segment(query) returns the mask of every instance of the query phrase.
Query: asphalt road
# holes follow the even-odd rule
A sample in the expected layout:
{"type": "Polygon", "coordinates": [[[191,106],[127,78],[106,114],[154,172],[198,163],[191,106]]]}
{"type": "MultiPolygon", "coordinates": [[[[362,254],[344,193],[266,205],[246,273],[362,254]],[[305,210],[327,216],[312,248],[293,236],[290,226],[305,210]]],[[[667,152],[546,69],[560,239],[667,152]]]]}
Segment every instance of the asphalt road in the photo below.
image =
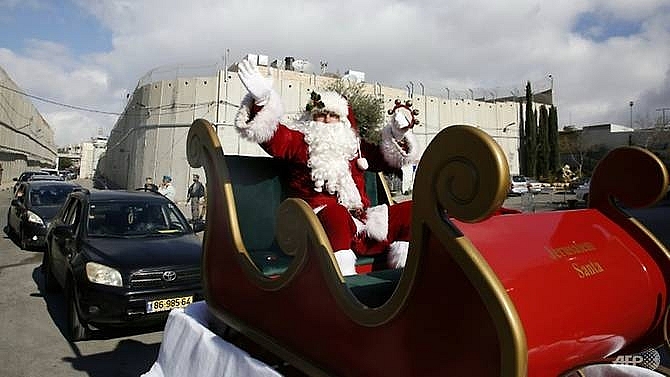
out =
{"type": "MultiPolygon", "coordinates": [[[[42,275],[40,271],[42,251],[23,251],[0,230],[0,308],[0,377],[73,377],[77,376],[112,377],[138,376],[147,371],[157,358],[162,337],[162,327],[131,332],[112,332],[100,333],[95,340],[72,343],[65,338],[65,305],[62,293],[45,295],[42,289],[42,275]]],[[[4,227],[12,189],[0,191],[0,229],[4,227]]]]}

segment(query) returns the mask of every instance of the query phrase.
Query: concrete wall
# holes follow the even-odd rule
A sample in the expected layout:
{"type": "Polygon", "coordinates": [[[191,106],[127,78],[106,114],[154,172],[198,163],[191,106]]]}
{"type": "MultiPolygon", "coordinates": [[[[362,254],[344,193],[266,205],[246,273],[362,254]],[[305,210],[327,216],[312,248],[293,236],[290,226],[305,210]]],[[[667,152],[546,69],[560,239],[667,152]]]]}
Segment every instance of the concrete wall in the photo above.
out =
{"type": "MultiPolygon", "coordinates": [[[[152,177],[158,182],[163,175],[172,175],[177,201],[185,200],[191,174],[197,172],[190,168],[186,159],[186,136],[193,119],[204,118],[215,124],[224,151],[229,154],[248,155],[265,155],[259,146],[241,139],[233,126],[234,119],[246,90],[235,73],[222,70],[212,76],[177,78],[146,83],[136,89],[128,102],[124,115],[120,117],[111,133],[105,155],[100,163],[99,172],[116,187],[135,188],[142,186],[145,177],[152,177]]],[[[519,172],[518,150],[519,146],[518,125],[519,103],[511,101],[499,102],[488,102],[469,99],[447,99],[433,96],[415,95],[410,99],[406,90],[366,83],[366,90],[383,98],[386,110],[392,108],[395,100],[412,100],[415,108],[420,110],[420,124],[413,130],[424,148],[442,128],[460,124],[476,125],[492,136],[502,148],[509,162],[511,174],[519,172]]],[[[310,92],[327,86],[334,78],[272,68],[260,67],[262,71],[268,70],[272,73],[274,89],[280,94],[288,118],[297,116],[309,98],[310,92]]]]}
{"type": "Polygon", "coordinates": [[[19,176],[24,170],[37,170],[42,167],[55,167],[57,155],[53,131],[34,106],[10,78],[4,70],[0,68],[0,188],[12,184],[12,179],[19,176]]]}

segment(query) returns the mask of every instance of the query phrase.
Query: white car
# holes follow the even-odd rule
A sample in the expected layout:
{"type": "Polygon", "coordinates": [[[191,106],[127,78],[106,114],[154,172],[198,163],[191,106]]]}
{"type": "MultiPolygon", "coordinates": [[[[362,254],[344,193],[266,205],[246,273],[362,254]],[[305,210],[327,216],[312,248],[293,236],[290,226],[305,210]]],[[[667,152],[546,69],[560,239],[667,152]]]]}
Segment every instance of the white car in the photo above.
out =
{"type": "Polygon", "coordinates": [[[520,195],[528,193],[528,181],[526,177],[521,175],[511,175],[511,181],[509,195],[520,195]]]}
{"type": "Polygon", "coordinates": [[[576,198],[579,201],[588,201],[589,190],[590,184],[590,180],[589,180],[575,188],[574,190],[576,198]]]}

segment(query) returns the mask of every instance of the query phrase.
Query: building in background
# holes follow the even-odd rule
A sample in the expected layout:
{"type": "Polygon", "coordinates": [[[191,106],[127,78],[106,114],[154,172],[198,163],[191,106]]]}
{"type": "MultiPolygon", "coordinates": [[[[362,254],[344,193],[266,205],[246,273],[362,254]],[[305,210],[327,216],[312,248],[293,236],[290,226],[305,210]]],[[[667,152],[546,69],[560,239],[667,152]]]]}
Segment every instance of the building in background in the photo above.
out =
{"type": "Polygon", "coordinates": [[[2,68],[0,70],[0,188],[13,183],[13,178],[17,177],[25,170],[38,170],[42,168],[55,168],[57,153],[54,138],[54,132],[37,110],[2,68]]]}
{"type": "Polygon", "coordinates": [[[106,150],[107,142],[107,138],[100,135],[90,140],[82,142],[77,144],[73,144],[58,148],[58,152],[59,162],[63,159],[69,159],[77,173],[78,177],[82,178],[91,179],[95,176],[98,162],[106,150]]]}
{"type": "Polygon", "coordinates": [[[622,146],[638,146],[649,150],[661,159],[670,168],[670,123],[659,120],[655,127],[643,128],[632,128],[627,126],[612,124],[599,124],[580,128],[574,127],[566,127],[559,132],[559,145],[561,164],[568,164],[573,172],[579,177],[590,176],[598,161],[612,149],[622,146]]]}
{"type": "MultiPolygon", "coordinates": [[[[186,137],[191,123],[198,118],[205,118],[214,124],[225,153],[240,155],[267,155],[260,147],[241,138],[233,126],[235,116],[246,90],[238,78],[235,65],[225,68],[214,65],[208,68],[202,66],[192,69],[183,66],[171,70],[157,69],[142,77],[110,134],[106,152],[98,165],[98,173],[111,187],[131,189],[142,186],[146,177],[153,177],[156,182],[164,175],[171,175],[177,198],[185,198],[191,175],[197,173],[204,178],[203,172],[190,168],[186,155],[186,137]]],[[[519,115],[524,105],[518,95],[499,96],[493,91],[482,92],[446,90],[446,97],[426,95],[422,83],[417,83],[421,93],[414,93],[414,83],[404,88],[395,88],[376,83],[364,83],[365,73],[351,70],[342,79],[324,71],[325,63],[321,62],[321,70],[316,73],[310,63],[290,57],[272,60],[265,55],[250,55],[246,57],[256,62],[262,73],[272,74],[274,89],[280,94],[287,117],[295,117],[302,112],[312,90],[320,90],[336,80],[344,79],[356,82],[362,82],[366,91],[383,99],[385,110],[392,108],[395,100],[411,100],[414,108],[418,109],[420,123],[413,131],[424,148],[440,130],[453,125],[462,124],[472,125],[482,129],[496,140],[506,155],[512,175],[519,173],[519,115]]],[[[551,104],[551,90],[545,90],[548,100],[542,103],[551,104]]]]}

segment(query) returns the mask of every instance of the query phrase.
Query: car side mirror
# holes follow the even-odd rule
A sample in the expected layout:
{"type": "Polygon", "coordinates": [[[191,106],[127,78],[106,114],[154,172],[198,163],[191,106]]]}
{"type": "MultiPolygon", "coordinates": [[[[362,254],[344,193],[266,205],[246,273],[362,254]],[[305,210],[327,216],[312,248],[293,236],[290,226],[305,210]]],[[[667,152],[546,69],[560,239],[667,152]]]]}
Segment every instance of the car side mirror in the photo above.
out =
{"type": "Polygon", "coordinates": [[[192,224],[192,228],[195,233],[201,232],[205,230],[205,223],[201,221],[196,221],[196,222],[192,224]]]}
{"type": "Polygon", "coordinates": [[[19,178],[15,177],[14,176],[13,181],[18,181],[18,179],[19,178]]]}
{"type": "Polygon", "coordinates": [[[72,230],[69,225],[58,225],[54,227],[53,232],[54,235],[59,238],[72,238],[73,235],[72,230]]]}

